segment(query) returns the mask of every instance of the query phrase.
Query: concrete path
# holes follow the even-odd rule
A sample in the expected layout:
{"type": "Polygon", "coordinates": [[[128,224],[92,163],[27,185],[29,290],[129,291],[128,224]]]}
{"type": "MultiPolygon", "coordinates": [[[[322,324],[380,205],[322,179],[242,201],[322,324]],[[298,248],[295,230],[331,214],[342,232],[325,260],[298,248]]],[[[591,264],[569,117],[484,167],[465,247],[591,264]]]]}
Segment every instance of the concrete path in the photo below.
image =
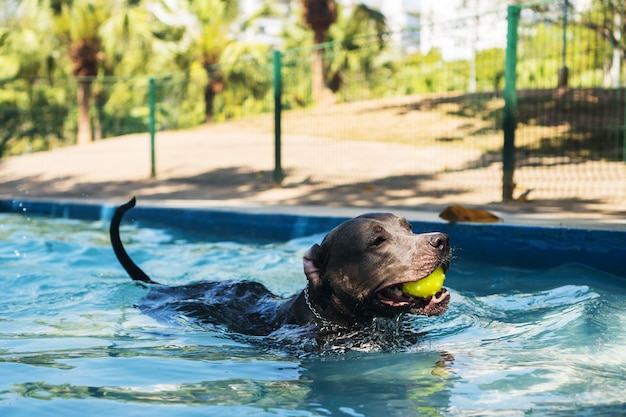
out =
{"type": "MultiPolygon", "coordinates": [[[[409,217],[424,216],[435,219],[442,209],[451,204],[462,204],[491,210],[510,223],[561,225],[589,225],[593,227],[626,228],[626,198],[598,199],[563,198],[558,200],[537,199],[526,202],[499,203],[497,167],[485,168],[485,172],[457,169],[481,156],[471,149],[444,156],[440,148],[416,148],[410,145],[347,141],[340,142],[308,137],[285,137],[283,150],[284,170],[287,175],[281,187],[273,186],[272,179],[274,160],[272,135],[236,133],[220,129],[219,125],[179,132],[162,132],[157,135],[156,159],[157,177],[150,179],[150,141],[146,134],[131,135],[102,141],[79,147],[69,147],[0,160],[0,199],[77,199],[91,201],[122,201],[135,194],[140,201],[164,204],[227,207],[235,207],[251,210],[290,211],[353,213],[374,210],[401,212],[409,217]],[[469,191],[463,185],[477,181],[476,174],[487,186],[469,191]],[[350,158],[336,159],[347,154],[350,158]]],[[[606,184],[608,190],[626,186],[626,178],[620,178],[621,170],[612,184],[606,184]]]]}

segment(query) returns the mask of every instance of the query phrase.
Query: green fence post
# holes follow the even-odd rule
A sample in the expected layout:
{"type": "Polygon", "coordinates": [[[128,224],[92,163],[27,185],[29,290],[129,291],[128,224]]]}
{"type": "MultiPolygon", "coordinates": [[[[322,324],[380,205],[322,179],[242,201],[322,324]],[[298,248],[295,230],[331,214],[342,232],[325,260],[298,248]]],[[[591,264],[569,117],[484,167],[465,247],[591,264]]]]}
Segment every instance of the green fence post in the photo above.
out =
{"type": "Polygon", "coordinates": [[[517,63],[517,36],[519,20],[521,12],[520,6],[513,5],[508,7],[507,12],[507,43],[505,67],[504,107],[503,114],[503,129],[504,137],[503,150],[502,197],[503,201],[508,201],[513,199],[513,191],[515,187],[514,179],[515,161],[515,133],[517,121],[516,67],[517,63]]]}
{"type": "Polygon", "coordinates": [[[568,0],[563,0],[563,12],[562,45],[562,65],[558,72],[558,88],[568,88],[568,77],[569,71],[567,65],[567,37],[568,15],[568,0]]]}
{"type": "Polygon", "coordinates": [[[156,122],[155,112],[156,114],[155,91],[156,87],[154,78],[150,77],[149,80],[149,92],[148,96],[149,104],[149,118],[148,125],[150,138],[151,160],[151,171],[150,178],[156,178],[155,157],[155,134],[156,130],[155,126],[156,122]]]}
{"type": "Polygon", "coordinates": [[[274,101],[274,152],[275,160],[273,178],[275,184],[279,185],[282,183],[283,177],[281,157],[281,135],[282,93],[282,53],[277,50],[273,50],[273,79],[274,101]]]}
{"type": "Polygon", "coordinates": [[[621,126],[621,129],[623,133],[622,142],[622,158],[624,163],[626,163],[626,94],[624,97],[624,122],[621,126]]]}

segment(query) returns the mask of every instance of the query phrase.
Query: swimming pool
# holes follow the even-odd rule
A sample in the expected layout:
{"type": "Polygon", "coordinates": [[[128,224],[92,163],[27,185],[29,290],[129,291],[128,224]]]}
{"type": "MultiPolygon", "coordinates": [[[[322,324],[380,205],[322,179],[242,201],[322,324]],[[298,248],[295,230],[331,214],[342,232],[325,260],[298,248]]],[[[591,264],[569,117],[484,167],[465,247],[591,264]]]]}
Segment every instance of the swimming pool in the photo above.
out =
{"type": "MultiPolygon", "coordinates": [[[[625,242],[623,233],[529,228],[499,228],[416,224],[416,230],[446,229],[458,249],[445,285],[453,291],[450,310],[440,318],[410,317],[404,324],[420,333],[420,342],[392,352],[354,352],[338,355],[300,355],[186,322],[162,323],[140,313],[135,307],[148,290],[129,281],[110,250],[107,231],[111,208],[98,206],[38,205],[33,203],[13,206],[23,214],[0,214],[0,277],[4,294],[0,299],[0,410],[3,416],[41,415],[88,416],[105,414],[134,415],[274,415],[278,416],[493,415],[617,415],[626,413],[626,350],[626,281],[618,275],[625,242]],[[44,213],[67,218],[41,218],[33,213],[44,213]]],[[[249,278],[259,280],[276,292],[289,295],[305,285],[300,258],[304,250],[342,219],[252,215],[228,212],[158,211],[138,208],[131,213],[140,223],[123,225],[128,249],[141,266],[165,283],[184,283],[205,279],[249,278]]]]}

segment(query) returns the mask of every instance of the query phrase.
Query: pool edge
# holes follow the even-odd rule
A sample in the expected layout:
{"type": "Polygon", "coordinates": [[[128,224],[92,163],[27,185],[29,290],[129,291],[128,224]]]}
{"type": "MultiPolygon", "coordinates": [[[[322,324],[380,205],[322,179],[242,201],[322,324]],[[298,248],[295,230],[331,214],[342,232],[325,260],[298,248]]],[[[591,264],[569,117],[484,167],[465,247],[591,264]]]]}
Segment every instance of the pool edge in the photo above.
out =
{"type": "MultiPolygon", "coordinates": [[[[402,212],[413,224],[416,232],[437,230],[450,234],[455,250],[455,257],[476,261],[523,267],[532,263],[532,267],[545,268],[568,263],[581,263],[603,271],[624,277],[626,273],[622,257],[626,254],[626,230],[595,229],[587,227],[571,227],[501,224],[446,223],[433,216],[408,215],[402,212]]],[[[129,219],[148,222],[156,225],[186,230],[207,232],[210,236],[223,236],[229,239],[243,239],[261,242],[282,241],[326,232],[341,222],[354,216],[353,212],[369,211],[364,209],[338,210],[330,209],[337,215],[329,215],[329,210],[322,210],[325,214],[306,213],[301,210],[276,210],[271,207],[246,207],[208,206],[184,207],[184,202],[173,203],[149,201],[142,201],[129,214],[129,219]]],[[[94,221],[108,221],[119,203],[108,200],[94,201],[23,199],[0,199],[0,212],[94,221]]]]}

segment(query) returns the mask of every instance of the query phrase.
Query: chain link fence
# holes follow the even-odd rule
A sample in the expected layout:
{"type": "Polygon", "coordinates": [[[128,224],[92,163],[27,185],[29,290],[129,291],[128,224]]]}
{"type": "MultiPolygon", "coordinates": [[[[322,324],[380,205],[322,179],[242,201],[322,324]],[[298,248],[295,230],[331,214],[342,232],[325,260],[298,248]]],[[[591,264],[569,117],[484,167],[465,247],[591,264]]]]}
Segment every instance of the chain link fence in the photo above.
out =
{"type": "Polygon", "coordinates": [[[617,17],[608,6],[582,10],[553,8],[543,12],[540,21],[531,8],[520,8],[519,20],[515,22],[519,38],[517,45],[517,126],[515,146],[515,182],[519,190],[532,190],[533,197],[554,199],[569,198],[593,202],[602,199],[622,199],[626,198],[625,113],[626,97],[624,87],[623,48],[605,35],[607,27],[601,28],[608,21],[624,18],[624,7],[619,9],[617,17]],[[550,78],[539,75],[552,74],[550,78]]]}
{"type": "MultiPolygon", "coordinates": [[[[0,80],[0,136],[6,155],[50,149],[63,144],[73,144],[77,130],[77,80],[70,78],[0,80]]],[[[91,133],[94,140],[141,132],[148,132],[150,125],[150,77],[101,77],[97,78],[83,78],[79,81],[89,84],[92,104],[90,109],[91,133]]],[[[207,82],[205,71],[187,71],[155,78],[156,89],[153,98],[156,103],[156,129],[161,130],[182,129],[198,125],[204,121],[203,90],[207,82]]]]}
{"type": "MultiPolygon", "coordinates": [[[[383,34],[327,44],[322,52],[326,87],[319,95],[316,108],[309,111],[290,111],[283,113],[284,147],[310,144],[306,162],[312,167],[296,180],[323,186],[328,183],[339,185],[359,183],[365,189],[393,187],[397,193],[412,193],[443,199],[479,193],[490,201],[498,200],[501,187],[501,169],[496,166],[501,160],[502,133],[501,126],[502,90],[504,83],[504,45],[500,43],[486,44],[484,37],[494,37],[490,31],[478,31],[476,27],[492,27],[498,24],[506,38],[506,10],[465,19],[443,22],[398,33],[383,34]],[[354,148],[365,149],[356,156],[354,148]],[[468,31],[473,34],[474,39],[467,39],[468,31]]],[[[301,85],[311,86],[312,49],[285,52],[283,71],[285,80],[283,94],[287,102],[300,95],[305,104],[314,93],[301,85]]]]}
{"type": "MultiPolygon", "coordinates": [[[[477,201],[497,201],[503,198],[503,120],[506,99],[514,98],[514,155],[511,161],[511,198],[602,200],[622,201],[626,197],[625,106],[623,51],[593,26],[607,17],[608,10],[564,8],[561,1],[517,6],[515,63],[507,59],[507,9],[497,10],[461,19],[429,23],[398,33],[385,33],[281,52],[278,67],[271,54],[160,76],[127,78],[101,77],[90,79],[93,102],[91,112],[93,138],[97,139],[150,131],[179,130],[198,126],[208,121],[248,135],[263,135],[267,155],[276,155],[274,147],[280,145],[280,168],[285,184],[318,184],[322,187],[359,183],[365,188],[395,186],[398,192],[415,192],[437,198],[480,196],[477,201]],[[323,87],[314,92],[315,58],[321,58],[323,87]],[[277,99],[276,80],[280,74],[279,102],[283,108],[279,120],[272,114],[277,99]],[[506,68],[516,78],[512,95],[506,96],[506,68]],[[354,147],[366,149],[368,157],[354,155],[354,147]],[[264,139],[267,135],[279,136],[274,141],[264,139]],[[275,129],[275,121],[280,120],[280,130],[275,129]]],[[[43,149],[73,141],[77,130],[76,83],[75,79],[0,80],[0,138],[8,154],[43,149]]],[[[266,174],[259,181],[273,182],[271,161],[266,174]]],[[[219,135],[219,131],[211,130],[206,135],[219,135]]]]}

